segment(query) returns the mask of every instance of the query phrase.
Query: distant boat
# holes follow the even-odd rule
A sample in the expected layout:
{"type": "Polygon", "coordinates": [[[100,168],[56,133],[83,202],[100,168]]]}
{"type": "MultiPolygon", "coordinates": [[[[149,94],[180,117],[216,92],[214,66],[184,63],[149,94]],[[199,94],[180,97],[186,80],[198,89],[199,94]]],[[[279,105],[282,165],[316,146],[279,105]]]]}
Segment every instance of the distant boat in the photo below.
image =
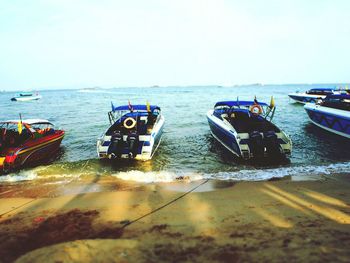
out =
{"type": "Polygon", "coordinates": [[[306,104],[304,107],[312,123],[328,131],[342,136],[350,139],[350,94],[338,94],[336,95],[329,95],[324,99],[318,103],[315,104],[311,103],[306,104]]]}
{"type": "Polygon", "coordinates": [[[42,98],[42,96],[37,93],[34,96],[33,93],[27,92],[24,93],[20,93],[19,95],[12,98],[11,97],[11,101],[25,101],[38,100],[42,98]]]}
{"type": "Polygon", "coordinates": [[[288,94],[288,96],[297,102],[300,103],[304,104],[309,103],[314,103],[319,100],[324,98],[328,95],[331,94],[335,94],[339,92],[335,90],[330,88],[315,88],[301,93],[297,92],[288,94]]]}
{"type": "Polygon", "coordinates": [[[102,88],[98,87],[91,87],[89,88],[84,88],[77,91],[78,92],[88,92],[86,93],[90,92],[94,92],[102,90],[102,88]]]}
{"type": "Polygon", "coordinates": [[[139,160],[148,160],[152,158],[161,140],[164,124],[164,118],[159,107],[155,105],[125,105],[117,107],[112,105],[112,109],[109,113],[110,126],[104,134],[97,140],[97,151],[99,159],[116,159],[125,158],[139,160]]]}
{"type": "Polygon", "coordinates": [[[235,155],[244,159],[249,159],[251,158],[260,159],[264,157],[283,157],[291,155],[292,143],[289,137],[281,130],[277,126],[271,122],[275,111],[273,99],[271,99],[271,104],[267,105],[266,103],[254,101],[222,101],[216,103],[213,110],[209,110],[207,114],[208,121],[213,137],[231,152],[235,155]]]}

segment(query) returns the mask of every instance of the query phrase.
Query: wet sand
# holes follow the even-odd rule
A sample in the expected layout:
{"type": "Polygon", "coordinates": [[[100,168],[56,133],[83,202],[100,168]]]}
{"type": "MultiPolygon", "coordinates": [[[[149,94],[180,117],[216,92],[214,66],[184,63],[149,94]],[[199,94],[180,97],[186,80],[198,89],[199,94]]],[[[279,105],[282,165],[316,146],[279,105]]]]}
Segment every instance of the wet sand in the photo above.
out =
{"type": "Polygon", "coordinates": [[[317,261],[350,262],[350,174],[330,176],[321,180],[304,181],[282,180],[263,182],[245,182],[201,181],[191,182],[181,181],[172,183],[144,184],[129,182],[108,178],[47,181],[6,184],[0,185],[0,262],[16,261],[21,262],[247,262],[313,262],[317,261]]]}

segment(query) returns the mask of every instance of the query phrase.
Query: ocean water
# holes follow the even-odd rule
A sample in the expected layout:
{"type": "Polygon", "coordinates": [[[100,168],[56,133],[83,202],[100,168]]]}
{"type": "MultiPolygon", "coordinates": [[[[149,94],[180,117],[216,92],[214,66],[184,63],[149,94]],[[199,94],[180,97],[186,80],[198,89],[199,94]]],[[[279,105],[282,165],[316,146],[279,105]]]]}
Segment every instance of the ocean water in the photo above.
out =
{"type": "MultiPolygon", "coordinates": [[[[23,102],[13,102],[9,99],[14,96],[14,92],[0,92],[0,107],[1,119],[17,119],[20,112],[23,118],[46,118],[67,132],[60,151],[48,164],[33,168],[29,168],[1,177],[0,181],[32,180],[44,177],[114,176],[122,179],[149,182],[174,181],[178,178],[188,178],[192,180],[207,178],[242,180],[264,180],[274,177],[295,176],[305,176],[336,173],[350,173],[350,140],[335,135],[322,130],[310,123],[302,105],[294,103],[286,94],[297,90],[302,91],[321,85],[252,85],[246,86],[223,87],[219,86],[179,87],[138,87],[107,89],[59,90],[41,91],[42,99],[37,101],[23,102]],[[237,159],[212,138],[206,118],[207,111],[212,108],[217,101],[243,99],[253,99],[255,94],[260,101],[269,103],[270,97],[274,96],[276,107],[274,122],[289,135],[293,142],[293,151],[290,159],[279,163],[269,162],[264,164],[244,161],[237,159]],[[96,140],[106,129],[109,123],[107,114],[110,109],[111,101],[116,105],[127,104],[129,99],[133,105],[149,102],[160,106],[165,117],[165,128],[161,144],[152,160],[144,162],[128,161],[102,162],[97,159],[96,140]]],[[[324,87],[332,87],[336,85],[322,85],[324,87]]]]}

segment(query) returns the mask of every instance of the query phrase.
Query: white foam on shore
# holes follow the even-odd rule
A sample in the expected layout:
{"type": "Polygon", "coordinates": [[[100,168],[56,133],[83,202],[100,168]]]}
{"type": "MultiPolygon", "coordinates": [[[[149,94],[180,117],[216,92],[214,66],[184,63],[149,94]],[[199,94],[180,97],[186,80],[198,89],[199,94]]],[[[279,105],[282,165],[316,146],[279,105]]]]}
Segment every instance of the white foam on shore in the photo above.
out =
{"type": "Polygon", "coordinates": [[[124,180],[142,182],[146,183],[167,182],[172,182],[180,180],[194,181],[199,180],[203,178],[201,174],[189,172],[190,173],[176,173],[168,171],[146,172],[139,171],[135,170],[132,171],[115,173],[111,175],[114,176],[120,179],[124,180]]]}
{"type": "Polygon", "coordinates": [[[87,174],[82,172],[78,173],[48,173],[46,172],[47,168],[46,166],[41,166],[28,170],[24,170],[13,173],[8,174],[6,175],[0,176],[0,183],[3,182],[13,182],[28,181],[37,179],[50,178],[77,178],[81,176],[87,174]]]}
{"type": "Polygon", "coordinates": [[[256,181],[267,180],[273,178],[282,178],[288,176],[296,176],[303,177],[307,178],[308,176],[327,175],[338,173],[350,173],[350,163],[349,162],[345,163],[340,163],[327,165],[317,166],[310,165],[306,166],[285,167],[279,168],[268,169],[246,170],[242,170],[235,172],[221,172],[205,175],[204,178],[216,179],[223,180],[256,181]]]}
{"type": "Polygon", "coordinates": [[[28,181],[33,180],[37,178],[37,172],[34,170],[29,170],[25,171],[22,171],[17,173],[0,176],[0,183],[3,182],[11,182],[28,181]]]}
{"type": "MultiPolygon", "coordinates": [[[[231,180],[238,181],[261,181],[273,178],[282,178],[287,176],[296,177],[301,181],[303,177],[306,180],[311,177],[317,178],[319,176],[340,173],[350,173],[350,162],[325,165],[316,165],[298,166],[264,169],[250,169],[228,172],[204,173],[185,171],[176,172],[168,171],[157,171],[145,172],[136,170],[112,173],[111,176],[124,180],[148,183],[171,182],[182,180],[189,181],[195,181],[203,179],[231,180]]],[[[13,182],[26,181],[45,178],[78,178],[81,176],[89,176],[90,172],[84,172],[84,171],[68,173],[45,173],[45,165],[31,170],[24,170],[16,173],[0,176],[0,182],[13,182]]]]}
{"type": "Polygon", "coordinates": [[[247,170],[243,170],[231,172],[203,173],[187,172],[178,173],[166,171],[152,172],[132,171],[115,173],[111,175],[120,179],[147,183],[158,182],[172,182],[180,180],[194,181],[202,179],[232,180],[237,181],[261,181],[273,178],[282,178],[288,176],[297,176],[306,180],[310,177],[314,176],[327,175],[338,173],[350,173],[350,162],[346,163],[341,163],[319,166],[311,166],[313,165],[303,166],[288,167],[265,169],[247,170]]]}

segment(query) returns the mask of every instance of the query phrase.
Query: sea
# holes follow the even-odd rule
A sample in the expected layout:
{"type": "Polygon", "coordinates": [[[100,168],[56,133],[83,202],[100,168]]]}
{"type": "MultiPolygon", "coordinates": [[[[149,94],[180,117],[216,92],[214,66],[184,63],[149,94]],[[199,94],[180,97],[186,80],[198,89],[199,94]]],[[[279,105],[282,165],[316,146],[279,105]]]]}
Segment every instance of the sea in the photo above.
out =
{"type": "Polygon", "coordinates": [[[310,85],[266,85],[257,84],[240,86],[174,86],[166,87],[154,86],[150,87],[94,88],[38,91],[42,96],[41,100],[25,102],[15,102],[10,100],[17,92],[0,92],[0,116],[2,120],[18,119],[20,113],[23,119],[36,118],[48,119],[58,128],[65,130],[66,134],[58,154],[52,157],[50,161],[39,166],[27,168],[0,177],[0,182],[14,182],[44,178],[96,177],[109,176],[121,179],[148,183],[153,182],[170,182],[185,178],[192,181],[202,179],[212,179],[242,181],[256,181],[287,177],[296,179],[315,178],[326,175],[350,172],[350,140],[320,129],[311,123],[302,105],[295,103],[288,97],[288,93],[307,90],[318,87],[329,88],[340,87],[334,84],[310,85]],[[265,162],[243,161],[235,157],[217,142],[211,135],[206,116],[207,111],[211,109],[217,101],[230,100],[253,100],[256,95],[258,101],[269,103],[272,95],[275,102],[276,110],[273,122],[291,137],[293,148],[291,158],[276,162],[270,159],[265,162]],[[153,105],[159,105],[165,118],[164,133],[159,147],[152,160],[143,162],[130,160],[103,162],[97,158],[96,145],[97,138],[109,127],[108,113],[111,109],[111,101],[115,105],[126,105],[129,100],[133,104],[145,104],[147,100],[153,105]]]}

